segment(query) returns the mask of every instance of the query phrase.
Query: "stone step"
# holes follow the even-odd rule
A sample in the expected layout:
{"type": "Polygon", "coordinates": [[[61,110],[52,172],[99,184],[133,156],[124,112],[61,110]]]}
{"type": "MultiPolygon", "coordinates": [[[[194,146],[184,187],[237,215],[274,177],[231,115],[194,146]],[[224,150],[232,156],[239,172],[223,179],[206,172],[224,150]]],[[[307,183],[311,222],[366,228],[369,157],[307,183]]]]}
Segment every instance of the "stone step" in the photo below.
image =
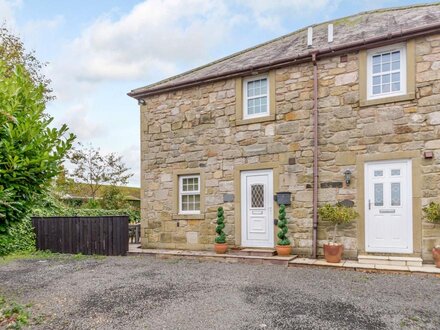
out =
{"type": "Polygon", "coordinates": [[[245,249],[235,250],[231,251],[231,254],[246,256],[251,256],[268,257],[273,256],[277,254],[275,249],[270,249],[264,248],[266,249],[248,248],[243,248],[245,249]]]}
{"type": "Polygon", "coordinates": [[[289,261],[293,260],[297,257],[296,255],[284,256],[271,255],[269,256],[262,256],[240,255],[236,254],[237,250],[232,250],[225,254],[217,254],[212,251],[196,251],[174,250],[150,249],[143,249],[131,246],[128,255],[149,255],[165,259],[172,258],[183,259],[204,260],[206,261],[213,260],[221,262],[234,263],[257,264],[272,264],[288,266],[289,261]]]}
{"type": "Polygon", "coordinates": [[[388,266],[402,266],[421,267],[423,262],[422,258],[416,257],[411,257],[391,256],[387,256],[365,255],[358,255],[358,262],[361,264],[390,265],[388,266]]]}

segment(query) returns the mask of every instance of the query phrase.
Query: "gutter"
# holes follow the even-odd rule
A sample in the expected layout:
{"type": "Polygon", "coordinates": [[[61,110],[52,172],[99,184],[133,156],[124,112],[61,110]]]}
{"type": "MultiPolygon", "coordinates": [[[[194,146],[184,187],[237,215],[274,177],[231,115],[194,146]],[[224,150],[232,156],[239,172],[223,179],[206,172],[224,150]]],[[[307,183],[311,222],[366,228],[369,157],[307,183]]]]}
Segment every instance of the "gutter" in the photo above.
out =
{"type": "Polygon", "coordinates": [[[318,219],[318,212],[317,214],[318,206],[318,79],[317,58],[316,53],[312,53],[313,73],[313,144],[314,142],[313,149],[313,235],[312,258],[317,259],[317,241],[318,219]]]}
{"type": "Polygon", "coordinates": [[[225,73],[216,74],[200,78],[193,79],[178,83],[175,83],[167,86],[145,89],[132,90],[127,95],[136,99],[140,99],[149,96],[204,84],[237,77],[254,74],[260,71],[266,71],[294,64],[309,62],[313,52],[316,57],[323,58],[360,50],[388,45],[394,43],[406,41],[408,39],[431,34],[440,33],[440,23],[435,23],[426,26],[404,30],[375,37],[364,39],[358,41],[346,43],[333,48],[329,47],[314,51],[305,53],[292,57],[274,61],[261,65],[235,70],[225,73]]]}

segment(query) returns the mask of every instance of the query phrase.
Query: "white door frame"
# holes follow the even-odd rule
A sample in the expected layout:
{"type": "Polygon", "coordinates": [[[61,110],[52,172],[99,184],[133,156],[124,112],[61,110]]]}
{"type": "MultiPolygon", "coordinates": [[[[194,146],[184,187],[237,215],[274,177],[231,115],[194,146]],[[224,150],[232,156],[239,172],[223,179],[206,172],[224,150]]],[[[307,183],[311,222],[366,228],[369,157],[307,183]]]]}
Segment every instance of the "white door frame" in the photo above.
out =
{"type": "Polygon", "coordinates": [[[273,187],[274,183],[273,178],[273,169],[266,169],[262,170],[248,170],[240,172],[241,188],[241,206],[240,204],[241,212],[241,246],[246,247],[274,247],[275,235],[273,225],[273,214],[274,210],[273,187]],[[247,239],[248,227],[248,217],[247,192],[248,188],[247,181],[247,177],[254,176],[260,176],[262,175],[267,175],[268,179],[267,188],[265,192],[265,206],[267,209],[267,222],[268,240],[264,242],[253,241],[247,239]]]}
{"type": "Polygon", "coordinates": [[[364,177],[364,202],[365,236],[365,251],[368,252],[397,253],[413,253],[413,198],[412,175],[412,159],[401,159],[399,160],[375,161],[365,162],[364,177]],[[406,195],[402,194],[401,198],[406,204],[402,212],[406,213],[406,219],[407,241],[408,245],[406,248],[380,247],[373,247],[369,246],[370,238],[370,226],[372,225],[369,218],[372,214],[369,209],[370,187],[369,166],[376,165],[391,165],[394,164],[406,164],[406,174],[403,179],[406,185],[406,195]]]}

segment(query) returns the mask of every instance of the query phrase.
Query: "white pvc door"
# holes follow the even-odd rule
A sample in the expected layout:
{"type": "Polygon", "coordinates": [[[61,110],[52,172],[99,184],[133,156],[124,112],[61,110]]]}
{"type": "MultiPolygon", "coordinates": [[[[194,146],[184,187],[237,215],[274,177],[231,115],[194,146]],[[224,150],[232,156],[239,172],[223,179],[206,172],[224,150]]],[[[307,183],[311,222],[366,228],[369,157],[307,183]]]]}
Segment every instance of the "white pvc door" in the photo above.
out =
{"type": "Polygon", "coordinates": [[[412,226],[412,203],[411,160],[398,160],[400,161],[374,162],[365,164],[365,220],[366,252],[399,253],[413,253],[412,226]]]}
{"type": "Polygon", "coordinates": [[[249,247],[274,247],[273,207],[273,175],[272,170],[260,170],[256,171],[247,171],[241,173],[241,202],[242,246],[249,247]]]}

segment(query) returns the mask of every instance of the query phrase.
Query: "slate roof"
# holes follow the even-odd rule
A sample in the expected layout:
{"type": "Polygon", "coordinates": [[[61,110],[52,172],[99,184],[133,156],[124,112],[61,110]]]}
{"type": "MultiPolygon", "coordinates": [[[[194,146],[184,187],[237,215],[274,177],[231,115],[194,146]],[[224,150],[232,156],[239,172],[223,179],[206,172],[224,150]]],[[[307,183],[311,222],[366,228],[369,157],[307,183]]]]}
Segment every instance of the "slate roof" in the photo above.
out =
{"type": "Polygon", "coordinates": [[[135,97],[139,96],[143,93],[171,88],[176,85],[180,85],[196,80],[202,81],[210,77],[227,75],[238,70],[250,69],[275,62],[303,56],[322,49],[334,48],[357,41],[398,33],[418,27],[430,26],[438,24],[440,29],[440,2],[436,3],[385,9],[364,12],[351,16],[319,24],[313,26],[313,47],[307,47],[307,28],[302,29],[237,53],[181,74],[132,91],[128,95],[135,97]],[[334,26],[334,41],[329,44],[327,40],[327,27],[331,22],[334,26]]]}

